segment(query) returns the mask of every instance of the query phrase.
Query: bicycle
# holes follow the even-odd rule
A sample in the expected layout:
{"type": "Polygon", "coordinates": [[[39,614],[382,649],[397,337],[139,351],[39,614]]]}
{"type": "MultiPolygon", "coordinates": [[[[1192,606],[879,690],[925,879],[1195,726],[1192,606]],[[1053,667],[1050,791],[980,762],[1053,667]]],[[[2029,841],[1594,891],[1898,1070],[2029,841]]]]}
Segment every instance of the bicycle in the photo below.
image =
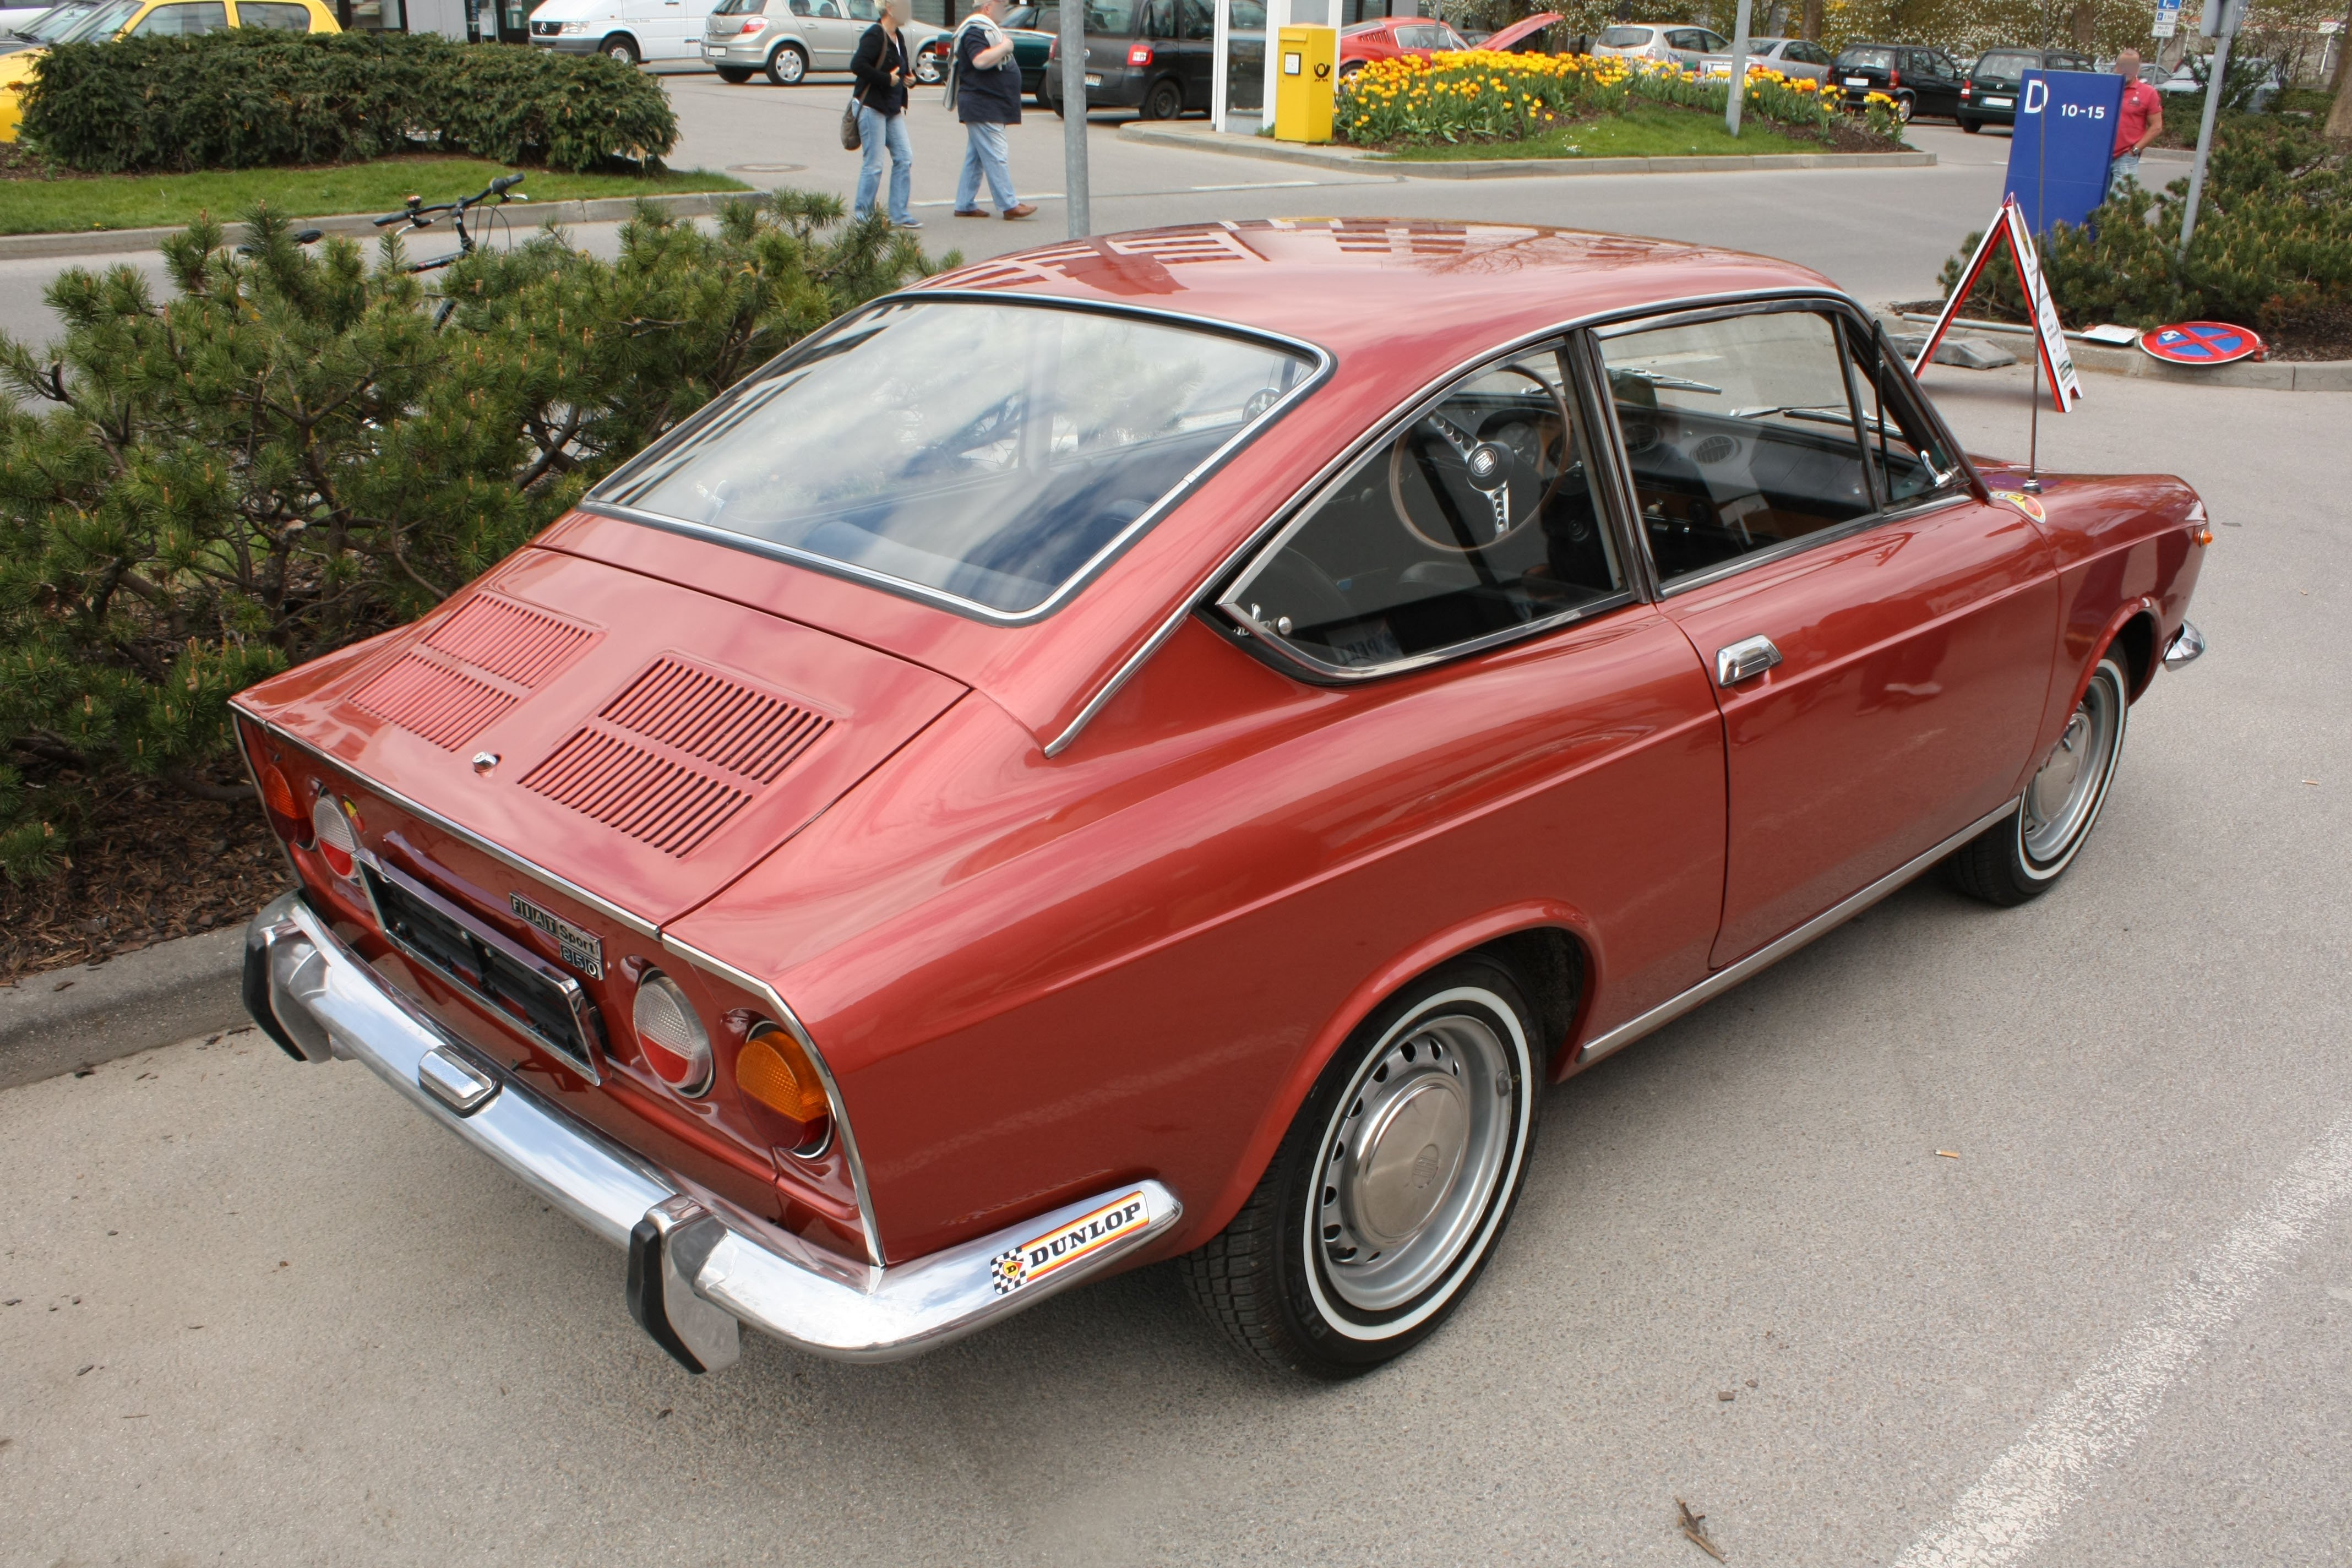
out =
{"type": "MultiPolygon", "coordinates": [[[[448,214],[460,247],[455,252],[435,258],[408,264],[404,269],[411,273],[422,273],[447,267],[477,249],[477,243],[466,226],[467,213],[494,200],[500,208],[509,201],[530,201],[529,195],[509,194],[527,177],[519,172],[494,179],[485,190],[474,195],[448,203],[423,205],[419,195],[411,195],[402,211],[373,219],[373,226],[380,229],[404,223],[410,231],[434,227],[438,215],[448,214]]],[[[445,294],[434,321],[436,331],[443,327],[453,312],[457,299],[445,294]]]]}

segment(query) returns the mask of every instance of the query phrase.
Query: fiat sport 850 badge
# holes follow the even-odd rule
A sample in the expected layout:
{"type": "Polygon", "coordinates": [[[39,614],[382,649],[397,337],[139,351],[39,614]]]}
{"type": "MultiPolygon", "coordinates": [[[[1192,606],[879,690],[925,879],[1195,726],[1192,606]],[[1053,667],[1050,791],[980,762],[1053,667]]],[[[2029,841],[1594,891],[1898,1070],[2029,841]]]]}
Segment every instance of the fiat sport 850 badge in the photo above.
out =
{"type": "Polygon", "coordinates": [[[559,961],[593,979],[603,980],[601,938],[579,929],[516,893],[509,893],[509,904],[514,915],[551,936],[557,943],[559,961]]]}

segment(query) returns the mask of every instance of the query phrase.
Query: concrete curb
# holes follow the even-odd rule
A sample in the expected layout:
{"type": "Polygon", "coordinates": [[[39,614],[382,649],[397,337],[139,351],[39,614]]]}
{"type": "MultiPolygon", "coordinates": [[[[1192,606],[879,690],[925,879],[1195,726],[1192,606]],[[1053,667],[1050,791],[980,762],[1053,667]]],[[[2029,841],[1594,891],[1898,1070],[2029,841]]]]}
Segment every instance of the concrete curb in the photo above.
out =
{"type": "MultiPolygon", "coordinates": [[[[717,210],[721,202],[732,199],[767,200],[764,192],[709,192],[652,196],[576,199],[509,207],[507,213],[521,227],[535,228],[549,222],[563,225],[620,221],[632,216],[640,201],[648,202],[673,216],[704,216],[717,210]]],[[[187,226],[184,225],[137,229],[78,231],[0,237],[0,259],[135,253],[159,250],[163,241],[187,226]]],[[[299,219],[298,226],[315,226],[327,233],[366,237],[380,233],[372,221],[383,214],[356,214],[299,219]]],[[[440,237],[437,231],[412,243],[431,244],[440,237]]]]}
{"type": "Polygon", "coordinates": [[[1159,123],[1125,122],[1117,134],[1125,141],[1364,174],[1433,179],[1463,179],[1840,169],[1929,167],[1938,161],[1933,152],[1502,160],[1469,160],[1447,163],[1418,163],[1326,147],[1278,142],[1261,137],[1159,123]]]}
{"type": "Polygon", "coordinates": [[[48,1079],[70,1070],[247,1023],[239,991],[245,921],[237,921],[230,928],[169,941],[112,959],[96,968],[79,966],[26,976],[13,988],[0,990],[0,1090],[48,1079]]]}
{"type": "MultiPolygon", "coordinates": [[[[2070,340],[2071,355],[2079,370],[2156,379],[2178,384],[2277,390],[2352,392],[2352,361],[2292,361],[2241,362],[2202,369],[2169,365],[2134,347],[2113,346],[2070,340]]],[[[2024,359],[2028,350],[2013,341],[2030,338],[2030,329],[2021,326],[2011,331],[1979,323],[1964,330],[1969,335],[1992,337],[2024,359]]],[[[1932,318],[1900,316],[1883,310],[1878,313],[1890,336],[1923,333],[1932,323],[1932,318]]]]}

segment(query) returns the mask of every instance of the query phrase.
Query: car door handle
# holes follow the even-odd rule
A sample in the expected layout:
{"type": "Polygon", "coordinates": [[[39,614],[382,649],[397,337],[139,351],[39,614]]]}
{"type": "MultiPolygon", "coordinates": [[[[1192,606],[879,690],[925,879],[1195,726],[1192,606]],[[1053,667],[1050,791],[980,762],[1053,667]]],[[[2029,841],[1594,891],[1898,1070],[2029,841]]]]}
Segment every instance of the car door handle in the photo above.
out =
{"type": "Polygon", "coordinates": [[[1728,688],[1760,675],[1783,662],[1781,653],[1768,637],[1755,636],[1722,647],[1717,655],[1716,671],[1719,686],[1728,688]]]}

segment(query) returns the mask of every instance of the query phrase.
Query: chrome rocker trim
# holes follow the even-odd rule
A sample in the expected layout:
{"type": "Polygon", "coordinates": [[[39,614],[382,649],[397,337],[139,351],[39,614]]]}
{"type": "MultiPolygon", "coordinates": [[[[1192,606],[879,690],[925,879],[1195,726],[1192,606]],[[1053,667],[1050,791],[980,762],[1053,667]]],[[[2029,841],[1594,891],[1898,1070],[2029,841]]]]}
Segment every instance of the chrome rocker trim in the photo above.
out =
{"type": "Polygon", "coordinates": [[[577,1120],[469,1047],[394,989],[292,893],[264,909],[247,931],[245,999],[256,1019],[289,1055],[313,1063],[339,1057],[362,1061],[440,1124],[492,1158],[593,1232],[628,1251],[627,1298],[632,1315],[689,1372],[718,1370],[738,1359],[740,1323],[815,1355],[850,1362],[894,1361],[945,1344],[1096,1273],[1174,1224],[1182,1205],[1161,1183],[1139,1179],[937,1253],[889,1267],[856,1264],[775,1232],[753,1229],[685,1182],[577,1120]],[[1082,1258],[1008,1288],[997,1260],[1132,1194],[1141,1201],[1139,1223],[1110,1226],[1082,1258]]]}
{"type": "Polygon", "coordinates": [[[1897,890],[1982,833],[2016,816],[2020,802],[2016,797],[1829,910],[1654,1008],[1587,1041],[1578,1052],[1575,1066],[1583,1067],[1642,1038],[1832,931],[1897,890]]]}

